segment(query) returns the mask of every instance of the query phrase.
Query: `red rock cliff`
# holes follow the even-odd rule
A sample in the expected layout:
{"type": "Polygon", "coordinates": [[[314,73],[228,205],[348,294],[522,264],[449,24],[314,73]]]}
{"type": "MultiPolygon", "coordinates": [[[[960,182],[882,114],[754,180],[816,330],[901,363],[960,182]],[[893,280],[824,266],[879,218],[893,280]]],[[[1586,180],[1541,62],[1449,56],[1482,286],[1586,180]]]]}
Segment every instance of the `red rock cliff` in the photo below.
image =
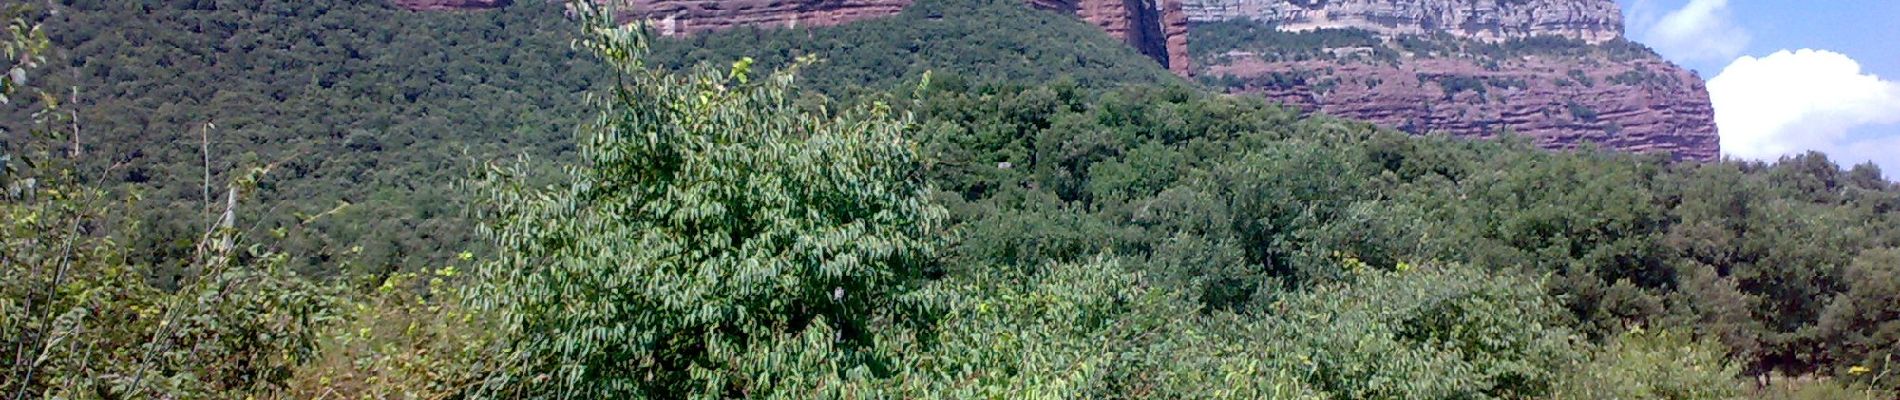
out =
{"type": "Polygon", "coordinates": [[[1573,148],[1584,142],[1632,152],[1667,152],[1680,159],[1715,160],[1721,151],[1708,93],[1701,78],[1646,51],[1634,51],[1622,41],[1623,17],[1615,0],[1185,0],[1189,21],[1207,22],[1243,19],[1260,21],[1280,31],[1351,28],[1372,32],[1386,44],[1319,49],[1245,48],[1199,60],[1206,68],[1199,73],[1232,93],[1257,94],[1308,110],[1368,121],[1416,133],[1437,132],[1485,138],[1506,131],[1530,136],[1545,148],[1573,148]],[[1500,43],[1552,35],[1589,44],[1567,50],[1549,40],[1505,45],[1530,51],[1482,50],[1480,43],[1500,43]],[[1406,41],[1438,42],[1435,50],[1396,44],[1406,41]]]}
{"type": "MultiPolygon", "coordinates": [[[[616,1],[636,16],[650,19],[662,35],[688,35],[743,26],[755,26],[789,28],[834,25],[895,14],[912,4],[913,0],[597,0],[616,1]]],[[[1188,19],[1179,0],[1023,0],[1034,7],[1077,15],[1088,22],[1098,26],[1178,74],[1185,76],[1190,72],[1187,50],[1188,19]]],[[[390,0],[398,7],[422,11],[495,8],[508,4],[510,0],[390,0]]]]}
{"type": "Polygon", "coordinates": [[[1273,61],[1243,55],[1220,65],[1211,65],[1203,74],[1229,83],[1228,92],[1260,95],[1306,110],[1370,122],[1415,133],[1444,133],[1468,137],[1490,137],[1507,131],[1529,136],[1544,148],[1569,149],[1586,142],[1621,151],[1668,153],[1678,159],[1707,161],[1719,159],[1720,147],[1706,86],[1699,77],[1663,60],[1651,58],[1624,60],[1588,57],[1528,57],[1488,66],[1474,60],[1450,58],[1416,58],[1394,63],[1331,60],[1273,61]]]}
{"type": "Polygon", "coordinates": [[[1188,20],[1179,0],[1070,0],[1066,1],[1032,0],[1031,4],[1044,8],[1065,11],[1072,11],[1085,20],[1102,28],[1111,35],[1127,43],[1177,74],[1185,76],[1191,72],[1187,50],[1188,20]]]}

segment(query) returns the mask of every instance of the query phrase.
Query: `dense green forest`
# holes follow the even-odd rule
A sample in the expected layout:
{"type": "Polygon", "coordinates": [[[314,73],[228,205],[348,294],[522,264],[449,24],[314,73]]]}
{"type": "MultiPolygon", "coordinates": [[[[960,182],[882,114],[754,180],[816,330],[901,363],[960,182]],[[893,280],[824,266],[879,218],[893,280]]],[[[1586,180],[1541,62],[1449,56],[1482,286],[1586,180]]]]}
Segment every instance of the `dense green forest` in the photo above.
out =
{"type": "MultiPolygon", "coordinates": [[[[491,13],[420,13],[397,9],[380,1],[173,1],[139,2],[73,0],[38,15],[53,46],[43,86],[78,88],[61,96],[76,100],[82,145],[98,169],[115,166],[105,178],[141,195],[139,256],[143,261],[174,264],[157,274],[170,281],[185,275],[177,261],[190,252],[189,233],[203,226],[216,198],[204,190],[256,166],[274,167],[259,183],[256,201],[271,208],[245,224],[252,235],[279,235],[305,273],[388,273],[409,266],[441,263],[480,244],[467,228],[453,183],[480,162],[526,154],[541,162],[569,161],[576,147],[566,139],[584,114],[577,111],[592,83],[607,76],[600,63],[572,49],[572,24],[559,5],[529,0],[491,13]]],[[[764,69],[779,66],[800,55],[819,55],[825,62],[800,78],[813,96],[863,97],[919,79],[925,70],[978,82],[1071,80],[1094,87],[1168,82],[1173,77],[1084,22],[1003,2],[930,1],[892,18],[839,27],[777,31],[743,30],[718,35],[656,43],[658,59],[675,70],[703,60],[755,57],[764,69]]],[[[18,131],[27,111],[15,109],[5,124],[18,131]]]]}
{"type": "Polygon", "coordinates": [[[885,24],[781,32],[739,31],[682,41],[657,40],[586,11],[579,22],[505,14],[561,11],[534,3],[495,13],[407,14],[380,4],[62,3],[51,11],[8,10],[5,141],[0,178],[0,349],[9,353],[0,390],[14,398],[1671,398],[1893,398],[1900,378],[1900,189],[1871,164],[1843,168],[1817,153],[1772,162],[1671,163],[1667,158],[1596,151],[1544,152],[1520,140],[1474,141],[1399,132],[1189,88],[1126,49],[1103,54],[1137,63],[1057,62],[1083,56],[1064,46],[1113,46],[1107,38],[1050,40],[1089,27],[1050,18],[974,42],[975,59],[887,51],[953,30],[992,31],[987,15],[1034,16],[1012,1],[928,1],[885,24]],[[206,183],[201,138],[221,135],[206,183]]]}
{"type": "Polygon", "coordinates": [[[130,210],[146,221],[135,245],[143,262],[173,262],[190,251],[190,232],[201,230],[209,207],[203,188],[231,180],[251,167],[272,166],[260,182],[255,202],[269,206],[244,223],[254,235],[282,234],[301,266],[326,268],[353,261],[358,272],[377,272],[398,265],[440,262],[458,250],[437,248],[476,240],[462,226],[450,183],[478,159],[522,153],[545,157],[573,148],[564,139],[580,116],[581,99],[604,69],[569,46],[571,23],[560,18],[560,6],[526,1],[510,12],[467,14],[411,13],[374,1],[68,1],[41,17],[53,46],[44,82],[47,87],[75,87],[81,145],[99,170],[116,165],[102,178],[142,193],[142,206],[130,210]]]}
{"type": "Polygon", "coordinates": [[[749,56],[765,67],[786,65],[801,55],[819,56],[821,64],[800,74],[801,87],[840,98],[876,97],[895,88],[915,85],[925,72],[975,82],[1040,82],[1063,81],[1091,88],[1174,83],[1178,78],[1132,48],[1101,33],[1100,29],[1065,15],[1035,10],[1016,2],[992,0],[920,1],[896,16],[831,27],[791,30],[746,28],[654,43],[653,60],[668,68],[681,69],[705,62],[723,63],[749,56]]]}

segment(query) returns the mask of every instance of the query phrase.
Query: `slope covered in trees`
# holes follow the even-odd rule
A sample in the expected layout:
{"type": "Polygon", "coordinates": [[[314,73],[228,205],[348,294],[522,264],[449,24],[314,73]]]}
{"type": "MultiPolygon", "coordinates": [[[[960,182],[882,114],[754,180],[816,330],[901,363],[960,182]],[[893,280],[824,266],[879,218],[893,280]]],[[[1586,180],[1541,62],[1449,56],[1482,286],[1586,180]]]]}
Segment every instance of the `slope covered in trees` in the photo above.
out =
{"type": "Polygon", "coordinates": [[[824,61],[817,67],[808,69],[800,78],[806,88],[838,96],[851,97],[898,89],[915,83],[926,71],[978,82],[1044,82],[1063,80],[1091,88],[1170,83],[1178,79],[1127,45],[1102,35],[1099,28],[1082,23],[1072,16],[1032,9],[1019,1],[997,0],[926,0],[915,3],[896,16],[837,26],[805,30],[744,28],[655,43],[653,59],[669,67],[680,68],[703,62],[723,63],[743,57],[754,57],[764,66],[780,66],[802,55],[814,55],[824,61]]]}
{"type": "MultiPolygon", "coordinates": [[[[44,87],[77,87],[79,92],[59,94],[77,100],[82,144],[98,167],[117,165],[105,179],[142,193],[143,206],[135,209],[150,242],[138,243],[144,261],[176,264],[190,250],[188,241],[171,240],[202,227],[216,197],[204,193],[251,166],[276,166],[260,182],[257,200],[271,206],[244,223],[253,234],[282,236],[307,272],[323,273],[347,261],[358,272],[386,272],[408,266],[440,263],[479,243],[466,229],[452,183],[476,162],[525,154],[543,162],[570,160],[576,147],[564,141],[581,117],[575,111],[593,83],[607,73],[597,61],[572,50],[572,23],[559,4],[528,0],[488,13],[406,12],[379,1],[65,1],[37,14],[53,45],[44,87]]],[[[1093,86],[1166,82],[1172,76],[1081,21],[1008,2],[925,1],[903,14],[870,23],[828,28],[775,31],[746,30],[658,44],[663,50],[655,59],[677,69],[705,59],[735,60],[739,54],[757,57],[763,71],[807,54],[826,60],[801,78],[816,93],[856,96],[913,82],[928,70],[978,81],[1048,81],[1064,75],[1093,86]]],[[[158,273],[168,281],[184,275],[175,268],[158,273]]],[[[25,121],[26,111],[12,110],[10,121],[25,121]]]]}
{"type": "MultiPolygon", "coordinates": [[[[295,274],[288,266],[312,253],[268,232],[248,235],[239,222],[189,225],[187,233],[142,232],[126,213],[144,206],[96,186],[103,170],[67,153],[72,125],[46,104],[13,106],[0,201],[0,346],[11,350],[0,390],[15,397],[180,398],[466,397],[473,398],[1720,398],[1779,395],[1813,398],[1891,398],[1900,308],[1900,189],[1870,164],[1843,169],[1816,153],[1775,163],[1685,163],[1591,150],[1548,153],[1523,142],[1421,137],[1171,85],[1090,86],[1083,82],[1004,83],[922,77],[903,91],[835,102],[805,97],[793,77],[828,64],[772,73],[751,60],[716,60],[682,71],[650,56],[647,36],[589,19],[576,50],[604,62],[572,113],[571,157],[550,162],[489,162],[459,170],[476,175],[445,196],[469,203],[482,246],[397,273],[354,272],[328,280],[295,274]],[[143,261],[156,242],[186,249],[178,283],[140,279],[172,265],[143,261]],[[1808,378],[1760,389],[1748,378],[1776,375],[1808,378]]],[[[245,219],[285,215],[283,200],[244,196],[285,165],[259,161],[218,186],[245,219]]],[[[316,259],[319,268],[348,271],[339,260],[316,259]]]]}
{"type": "Polygon", "coordinates": [[[1560,325],[1583,338],[1602,341],[1636,326],[1684,327],[1725,345],[1749,373],[1846,374],[1855,367],[1875,368],[1893,354],[1892,324],[1870,322],[1892,312],[1860,308],[1886,300],[1887,260],[1899,237],[1900,191],[1870,163],[1844,171],[1817,153],[1775,163],[1675,164],[1663,158],[1593,151],[1550,153],[1518,141],[1495,142],[1409,136],[1348,121],[1297,117],[1292,112],[1236,99],[1208,97],[1180,89],[1130,89],[1099,96],[1064,87],[1018,87],[930,93],[923,107],[928,168],[963,234],[952,247],[952,265],[1028,267],[1049,260],[1081,260],[1103,252],[1145,260],[1136,270],[1195,296],[1200,307],[1254,313],[1277,309],[1285,294],[1353,279],[1355,268],[1396,271],[1419,265],[1458,263],[1494,274],[1540,279],[1551,300],[1561,305],[1560,325]]]}
{"type": "Polygon", "coordinates": [[[270,207],[247,215],[245,225],[258,234],[281,232],[306,266],[359,260],[369,272],[391,265],[440,261],[445,253],[435,249],[472,240],[451,218],[459,214],[448,185],[474,159],[514,153],[549,155],[567,147],[560,140],[579,115],[572,112],[601,68],[567,46],[571,24],[559,18],[559,6],[525,1],[517,12],[457,15],[409,13],[372,1],[178,1],[156,2],[70,1],[42,11],[42,20],[56,49],[45,77],[46,87],[76,87],[82,145],[99,165],[120,164],[103,178],[143,193],[143,206],[135,208],[152,242],[138,244],[146,261],[174,262],[190,244],[172,239],[201,228],[208,205],[201,187],[228,181],[252,166],[276,166],[261,180],[257,199],[270,207]]]}

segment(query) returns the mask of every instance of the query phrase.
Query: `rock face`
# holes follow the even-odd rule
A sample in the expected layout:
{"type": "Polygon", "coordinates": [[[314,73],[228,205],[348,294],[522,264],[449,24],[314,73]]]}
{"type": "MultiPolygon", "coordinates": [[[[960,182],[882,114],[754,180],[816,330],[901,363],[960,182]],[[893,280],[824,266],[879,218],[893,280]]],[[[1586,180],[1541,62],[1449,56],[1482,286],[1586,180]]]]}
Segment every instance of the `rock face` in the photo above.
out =
{"type": "Polygon", "coordinates": [[[1706,88],[1696,75],[1659,59],[1613,60],[1563,57],[1529,57],[1490,68],[1476,60],[1447,58],[1409,60],[1398,64],[1331,60],[1299,61],[1266,61],[1256,57],[1245,57],[1206,69],[1207,76],[1227,76],[1231,93],[1260,95],[1309,111],[1362,120],[1415,133],[1445,133],[1466,137],[1490,137],[1506,131],[1527,135],[1544,148],[1571,149],[1585,142],[1623,151],[1667,153],[1680,160],[1717,160],[1721,149],[1706,88]]]}
{"type": "Polygon", "coordinates": [[[1180,2],[1176,0],[1030,0],[1031,4],[1041,8],[1075,13],[1083,19],[1102,28],[1111,35],[1123,41],[1177,74],[1185,76],[1191,72],[1187,50],[1188,20],[1180,2]]]}
{"type": "Polygon", "coordinates": [[[1263,22],[1285,32],[1348,28],[1369,30],[1383,46],[1301,49],[1234,51],[1199,61],[1206,67],[1196,72],[1231,93],[1258,94],[1307,110],[1367,121],[1416,133],[1438,132],[1469,137],[1489,137],[1505,131],[1527,135],[1545,148],[1573,148],[1586,141],[1623,151],[1671,153],[1679,160],[1717,160],[1721,150],[1706,86],[1698,76],[1622,39],[1622,15],[1614,0],[1186,0],[1185,11],[1191,21],[1208,22],[1244,19],[1263,22]],[[1510,42],[1539,36],[1557,36],[1584,42],[1566,45],[1551,40],[1510,42]],[[1436,50],[1404,46],[1403,41],[1437,43],[1436,50]]]}
{"type": "Polygon", "coordinates": [[[411,10],[426,11],[472,10],[499,8],[511,4],[511,0],[391,0],[395,6],[411,10]]]}
{"type": "MultiPolygon", "coordinates": [[[[627,16],[650,19],[661,35],[689,35],[744,26],[785,28],[829,26],[896,14],[912,4],[914,0],[595,0],[602,2],[617,1],[617,6],[630,11],[627,16]]],[[[1183,77],[1190,72],[1187,49],[1188,19],[1180,0],[1023,0],[1033,7],[1075,15],[1103,29],[1183,77]]],[[[396,6],[413,10],[487,9],[505,5],[511,0],[391,0],[396,6]]]]}
{"type": "Polygon", "coordinates": [[[1185,10],[1191,21],[1206,22],[1245,18],[1272,23],[1284,30],[1306,30],[1326,28],[1358,28],[1386,34],[1423,34],[1443,31],[1461,37],[1484,40],[1497,40],[1538,35],[1553,35],[1599,43],[1616,39],[1622,36],[1622,14],[1614,0],[1185,0],[1185,10]]]}

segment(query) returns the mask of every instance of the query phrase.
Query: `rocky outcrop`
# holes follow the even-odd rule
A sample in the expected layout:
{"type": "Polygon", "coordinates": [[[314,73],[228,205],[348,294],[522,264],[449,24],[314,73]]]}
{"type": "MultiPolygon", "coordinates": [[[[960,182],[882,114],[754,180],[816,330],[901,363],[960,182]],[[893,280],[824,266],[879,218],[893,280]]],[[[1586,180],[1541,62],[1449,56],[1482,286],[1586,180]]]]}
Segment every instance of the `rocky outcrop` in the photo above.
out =
{"type": "Polygon", "coordinates": [[[511,4],[511,0],[391,0],[394,5],[401,8],[420,11],[478,10],[504,7],[511,4]]]}
{"type": "Polygon", "coordinates": [[[1181,2],[1177,1],[1166,1],[1164,7],[1162,23],[1168,52],[1168,62],[1166,66],[1177,75],[1184,76],[1191,76],[1193,70],[1191,64],[1191,57],[1188,53],[1189,39],[1190,32],[1189,27],[1190,22],[1181,2]]]}
{"type": "MultiPolygon", "coordinates": [[[[829,26],[896,14],[912,4],[914,0],[596,0],[601,2],[617,1],[616,6],[629,12],[627,16],[649,19],[661,35],[689,35],[744,26],[783,28],[829,26]]],[[[1190,72],[1187,48],[1189,18],[1179,0],[1023,0],[1033,7],[1075,15],[1099,27],[1171,70],[1184,76],[1190,72]]],[[[506,5],[509,0],[391,0],[396,6],[416,10],[486,9],[506,5]]]]}
{"type": "Polygon", "coordinates": [[[1489,67],[1471,59],[1412,59],[1394,63],[1329,60],[1274,61],[1244,56],[1202,72],[1227,83],[1232,93],[1261,95],[1309,111],[1362,120],[1415,133],[1445,133],[1467,137],[1490,137],[1507,131],[1529,136],[1543,148],[1570,149],[1586,142],[1624,151],[1668,153],[1681,160],[1718,160],[1720,147],[1708,95],[1702,80],[1690,72],[1659,59],[1645,58],[1618,61],[1605,58],[1565,57],[1529,57],[1489,67]]]}
{"type": "Polygon", "coordinates": [[[1614,0],[1184,0],[1185,11],[1191,21],[1206,22],[1245,18],[1271,23],[1283,30],[1297,31],[1327,28],[1358,28],[1389,35],[1445,32],[1460,37],[1483,40],[1496,40],[1543,35],[1555,35],[1597,43],[1613,40],[1622,36],[1622,14],[1614,0]]]}
{"type": "Polygon", "coordinates": [[[1199,73],[1231,93],[1258,94],[1310,111],[1363,120],[1415,133],[1445,133],[1468,137],[1488,137],[1509,131],[1528,136],[1545,148],[1568,149],[1589,141],[1608,148],[1637,152],[1663,152],[1685,160],[1719,159],[1720,146],[1707,89],[1698,76],[1622,39],[1622,15],[1614,0],[1185,0],[1189,20],[1205,22],[1247,19],[1264,22],[1282,31],[1299,32],[1317,29],[1353,28],[1370,31],[1386,44],[1360,44],[1355,47],[1317,49],[1263,48],[1256,52],[1236,51],[1201,61],[1209,65],[1199,73]],[[1579,40],[1588,45],[1546,41],[1516,42],[1495,47],[1475,44],[1552,35],[1579,40]],[[1436,49],[1403,46],[1399,37],[1436,44],[1436,49]]]}
{"type": "Polygon", "coordinates": [[[1112,36],[1121,40],[1178,74],[1185,76],[1190,72],[1187,50],[1188,23],[1184,10],[1178,0],[1071,0],[1062,1],[1042,0],[1030,0],[1031,4],[1040,8],[1074,13],[1083,19],[1102,28],[1112,36]]]}

